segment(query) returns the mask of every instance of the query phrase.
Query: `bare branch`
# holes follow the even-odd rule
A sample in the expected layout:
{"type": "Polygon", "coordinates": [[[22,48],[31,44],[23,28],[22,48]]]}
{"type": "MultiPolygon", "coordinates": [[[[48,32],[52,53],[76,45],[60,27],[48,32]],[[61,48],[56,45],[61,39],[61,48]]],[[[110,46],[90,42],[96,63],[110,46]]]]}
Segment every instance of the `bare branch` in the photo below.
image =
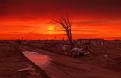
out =
{"type": "Polygon", "coordinates": [[[69,19],[70,18],[64,17],[62,17],[56,20],[53,20],[57,23],[60,24],[60,27],[61,25],[64,29],[67,35],[69,41],[71,45],[71,48],[73,46],[72,35],[72,31],[71,33],[72,29],[71,28],[72,24],[69,19]]]}

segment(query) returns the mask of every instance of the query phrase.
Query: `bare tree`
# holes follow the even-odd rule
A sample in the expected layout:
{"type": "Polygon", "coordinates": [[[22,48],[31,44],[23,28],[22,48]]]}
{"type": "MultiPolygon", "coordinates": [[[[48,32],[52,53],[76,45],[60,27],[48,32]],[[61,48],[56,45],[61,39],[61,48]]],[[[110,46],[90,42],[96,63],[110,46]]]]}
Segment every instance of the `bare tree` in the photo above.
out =
{"type": "Polygon", "coordinates": [[[69,18],[65,17],[62,17],[56,20],[53,20],[57,23],[60,24],[60,27],[61,25],[66,33],[68,39],[72,49],[73,45],[73,41],[72,36],[72,24],[69,18]]]}

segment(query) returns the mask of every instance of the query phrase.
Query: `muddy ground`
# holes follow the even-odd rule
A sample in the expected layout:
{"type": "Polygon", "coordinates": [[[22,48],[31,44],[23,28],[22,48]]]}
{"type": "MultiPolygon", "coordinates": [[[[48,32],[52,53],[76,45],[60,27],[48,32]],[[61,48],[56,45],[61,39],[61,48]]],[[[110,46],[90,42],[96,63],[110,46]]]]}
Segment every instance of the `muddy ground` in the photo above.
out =
{"type": "MultiPolygon", "coordinates": [[[[55,65],[55,66],[59,67],[59,65],[61,69],[63,69],[61,72],[65,72],[63,71],[65,70],[69,72],[72,71],[72,73],[75,73],[73,77],[72,75],[72,78],[81,78],[79,77],[87,78],[112,78],[121,78],[120,71],[121,73],[121,45],[120,43],[108,42],[109,43],[102,46],[96,46],[92,45],[93,51],[91,55],[89,56],[82,56],[77,58],[73,58],[69,56],[63,55],[60,50],[57,49],[57,47],[55,48],[52,47],[57,45],[56,43],[54,44],[50,43],[45,45],[45,44],[32,41],[30,41],[27,43],[18,44],[15,46],[20,46],[20,48],[25,48],[20,51],[26,50],[33,51],[35,51],[41,53],[43,53],[47,55],[49,55],[53,52],[56,57],[60,57],[58,58],[53,58],[57,60],[54,61],[55,65]],[[70,69],[68,69],[68,66],[70,66],[73,68],[75,68],[74,71],[70,69]],[[82,69],[86,70],[84,71],[77,71],[77,68],[82,69]],[[69,63],[74,60],[75,61],[77,62],[74,64],[69,63]],[[44,51],[41,50],[44,49],[44,51]],[[107,55],[109,56],[104,56],[107,55]],[[65,57],[65,62],[64,60],[65,57]],[[85,76],[88,75],[90,76],[85,76]],[[64,69],[63,68],[64,65],[64,69]],[[93,70],[94,68],[94,72],[93,70]],[[89,69],[90,71],[88,71],[89,69]],[[97,70],[97,74],[96,72],[97,70]],[[107,75],[106,73],[107,71],[107,75]],[[90,69],[91,67],[91,70],[90,69]],[[84,74],[81,74],[82,73],[84,74]],[[79,75],[76,75],[77,74],[79,75]],[[103,76],[104,74],[104,77],[103,76]]],[[[5,42],[0,42],[0,78],[20,78],[20,74],[17,71],[24,68],[29,67],[27,66],[31,65],[21,54],[19,49],[16,48],[19,48],[12,45],[17,43],[14,41],[3,41],[5,42]]],[[[30,78],[36,78],[31,76],[30,78]]],[[[59,69],[58,70],[59,72],[59,69]]]]}

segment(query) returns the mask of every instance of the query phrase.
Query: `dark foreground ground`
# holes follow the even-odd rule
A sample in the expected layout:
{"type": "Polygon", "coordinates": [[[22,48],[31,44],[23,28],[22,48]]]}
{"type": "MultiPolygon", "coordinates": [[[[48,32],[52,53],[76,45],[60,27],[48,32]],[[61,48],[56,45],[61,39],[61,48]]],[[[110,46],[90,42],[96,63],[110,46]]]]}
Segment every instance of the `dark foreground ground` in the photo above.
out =
{"type": "Polygon", "coordinates": [[[22,51],[20,47],[22,46],[15,43],[17,42],[13,41],[1,41],[0,44],[0,78],[48,78],[46,74],[43,70],[39,69],[38,67],[25,57],[24,56],[22,53],[22,51]]]}
{"type": "Polygon", "coordinates": [[[11,44],[7,43],[0,43],[0,78],[19,78],[19,72],[18,74],[17,70],[27,67],[29,64],[21,55],[17,49],[11,44]]]}
{"type": "MultiPolygon", "coordinates": [[[[54,69],[55,73],[56,71],[55,76],[56,74],[56,73],[60,72],[64,73],[66,71],[70,73],[68,74],[75,73],[73,74],[72,74],[71,78],[81,78],[79,77],[88,78],[121,78],[120,71],[121,73],[121,44],[116,42],[107,42],[105,45],[101,46],[93,45],[93,51],[91,55],[89,56],[84,56],[76,58],[73,58],[69,56],[63,55],[60,51],[56,46],[58,44],[54,43],[43,43],[36,41],[28,41],[27,43],[25,42],[21,44],[19,44],[14,41],[6,41],[2,42],[1,40],[0,45],[0,78],[22,78],[19,73],[18,70],[20,70],[24,68],[30,67],[32,64],[22,56],[20,52],[23,50],[33,51],[34,51],[50,56],[55,60],[53,60],[54,64],[54,67],[56,67],[59,69],[54,69]],[[22,50],[20,50],[19,50],[17,46],[19,46],[22,50]],[[50,54],[53,53],[54,53],[54,57],[50,54]],[[18,45],[13,45],[16,44],[18,45]],[[43,49],[45,50],[40,50],[43,49]],[[56,48],[54,48],[55,46],[56,48]]],[[[39,77],[35,76],[31,76],[26,78],[40,78],[43,76],[39,77]]],[[[48,71],[53,72],[54,71],[50,70],[48,71]]],[[[43,71],[45,72],[49,70],[47,70],[43,71]]],[[[64,78],[63,75],[62,77],[64,78]]],[[[24,76],[23,78],[25,78],[24,76]]],[[[47,78],[46,76],[45,78],[47,78]]],[[[45,76],[45,73],[44,74],[45,76]]]]}

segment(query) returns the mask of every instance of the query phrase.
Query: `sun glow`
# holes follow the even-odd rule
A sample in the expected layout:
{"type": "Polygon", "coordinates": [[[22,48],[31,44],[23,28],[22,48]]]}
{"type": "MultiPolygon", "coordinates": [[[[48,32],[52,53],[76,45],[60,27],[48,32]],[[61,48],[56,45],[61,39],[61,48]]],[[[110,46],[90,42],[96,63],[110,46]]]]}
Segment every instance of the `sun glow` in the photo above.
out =
{"type": "Polygon", "coordinates": [[[48,26],[48,31],[54,31],[55,29],[55,27],[53,26],[48,26]]]}
{"type": "Polygon", "coordinates": [[[47,29],[49,34],[54,34],[55,32],[55,26],[51,25],[50,26],[49,25],[47,29]]]}

